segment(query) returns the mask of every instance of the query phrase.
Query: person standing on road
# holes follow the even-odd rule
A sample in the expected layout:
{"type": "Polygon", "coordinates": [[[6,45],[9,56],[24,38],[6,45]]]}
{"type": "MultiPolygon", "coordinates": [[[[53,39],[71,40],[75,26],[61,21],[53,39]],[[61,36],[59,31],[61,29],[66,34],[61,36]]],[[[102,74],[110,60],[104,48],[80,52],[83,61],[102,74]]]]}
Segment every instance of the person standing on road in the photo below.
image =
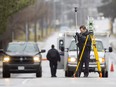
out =
{"type": "MultiPolygon", "coordinates": [[[[91,44],[91,40],[90,35],[88,38],[88,40],[85,46],[84,52],[82,57],[82,61],[81,59],[78,72],[78,77],[80,77],[83,67],[83,64],[85,64],[84,75],[84,77],[88,77],[89,73],[89,62],[90,58],[91,44]]],[[[80,33],[76,32],[77,38],[78,36],[78,40],[79,54],[79,59],[81,54],[86,38],[88,34],[89,35],[89,33],[85,26],[83,25],[81,26],[80,27],[80,33]]]]}
{"type": "Polygon", "coordinates": [[[57,66],[57,62],[59,61],[60,63],[60,55],[58,51],[56,50],[54,45],[51,45],[51,48],[48,52],[46,58],[47,56],[47,60],[49,60],[49,63],[51,71],[51,77],[58,77],[56,76],[57,66]]]}

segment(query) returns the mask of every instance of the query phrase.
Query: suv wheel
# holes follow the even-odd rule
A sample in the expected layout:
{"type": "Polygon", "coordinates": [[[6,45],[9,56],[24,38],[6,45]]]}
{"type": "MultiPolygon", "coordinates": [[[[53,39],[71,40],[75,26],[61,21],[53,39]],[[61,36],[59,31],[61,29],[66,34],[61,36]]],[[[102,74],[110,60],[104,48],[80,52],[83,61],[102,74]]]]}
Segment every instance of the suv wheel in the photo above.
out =
{"type": "Polygon", "coordinates": [[[3,78],[10,78],[10,73],[8,69],[8,67],[7,69],[4,65],[3,68],[3,70],[2,75],[3,73],[3,78]]]}
{"type": "Polygon", "coordinates": [[[73,76],[73,72],[71,71],[65,71],[65,77],[72,77],[73,76]]]}
{"type": "Polygon", "coordinates": [[[42,77],[42,68],[41,67],[37,70],[36,75],[36,77],[42,77]]]}

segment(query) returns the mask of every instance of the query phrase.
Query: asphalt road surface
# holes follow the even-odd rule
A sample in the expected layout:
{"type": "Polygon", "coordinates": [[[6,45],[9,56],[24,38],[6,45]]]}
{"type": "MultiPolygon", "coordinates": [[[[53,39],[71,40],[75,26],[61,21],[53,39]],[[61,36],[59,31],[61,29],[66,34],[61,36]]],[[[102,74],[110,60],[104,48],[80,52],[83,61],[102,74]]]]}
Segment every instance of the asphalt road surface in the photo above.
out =
{"type": "MultiPolygon", "coordinates": [[[[57,73],[57,78],[51,78],[49,66],[49,62],[47,61],[43,61],[43,77],[41,78],[37,78],[36,79],[35,74],[13,74],[12,73],[11,78],[5,79],[2,78],[0,74],[0,87],[86,87],[84,86],[89,87],[116,87],[116,75],[115,77],[112,75],[109,76],[111,77],[107,78],[99,78],[97,73],[90,73],[89,77],[88,78],[84,78],[83,75],[79,78],[65,78],[64,75],[64,71],[62,70],[58,70],[57,73]]],[[[111,74],[113,73],[109,73],[111,74]]]]}

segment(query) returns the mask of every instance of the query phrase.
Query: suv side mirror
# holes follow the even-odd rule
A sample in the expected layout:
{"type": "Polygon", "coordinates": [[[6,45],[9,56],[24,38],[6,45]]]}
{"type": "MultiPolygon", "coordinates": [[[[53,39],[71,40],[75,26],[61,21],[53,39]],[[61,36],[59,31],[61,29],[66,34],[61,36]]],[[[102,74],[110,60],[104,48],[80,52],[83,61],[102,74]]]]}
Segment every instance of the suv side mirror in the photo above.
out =
{"type": "Polygon", "coordinates": [[[70,51],[69,50],[69,48],[66,48],[66,52],[70,51]]]}
{"type": "Polygon", "coordinates": [[[113,51],[112,47],[109,47],[109,52],[112,52],[113,51]]]}
{"type": "Polygon", "coordinates": [[[108,49],[104,48],[104,51],[107,52],[107,50],[108,49]]]}
{"type": "Polygon", "coordinates": [[[0,54],[6,54],[3,49],[0,49],[0,54]]]}
{"type": "Polygon", "coordinates": [[[40,54],[41,53],[43,53],[47,51],[45,50],[41,50],[40,54]]]}

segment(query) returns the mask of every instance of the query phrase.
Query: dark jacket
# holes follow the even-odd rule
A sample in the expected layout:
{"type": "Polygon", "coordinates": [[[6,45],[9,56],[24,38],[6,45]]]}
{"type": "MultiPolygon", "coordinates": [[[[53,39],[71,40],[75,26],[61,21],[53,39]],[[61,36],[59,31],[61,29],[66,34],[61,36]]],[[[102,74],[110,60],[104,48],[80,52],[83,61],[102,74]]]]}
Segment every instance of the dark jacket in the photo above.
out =
{"type": "Polygon", "coordinates": [[[55,49],[50,49],[47,54],[47,56],[46,56],[49,61],[54,62],[60,61],[60,56],[59,52],[55,49]]]}
{"type": "MultiPolygon", "coordinates": [[[[78,46],[80,50],[82,50],[86,39],[87,35],[89,35],[89,33],[87,30],[85,33],[80,33],[80,36],[78,38],[78,46]]],[[[91,51],[91,40],[90,35],[88,38],[88,40],[86,44],[86,48],[90,49],[91,51]]]]}

